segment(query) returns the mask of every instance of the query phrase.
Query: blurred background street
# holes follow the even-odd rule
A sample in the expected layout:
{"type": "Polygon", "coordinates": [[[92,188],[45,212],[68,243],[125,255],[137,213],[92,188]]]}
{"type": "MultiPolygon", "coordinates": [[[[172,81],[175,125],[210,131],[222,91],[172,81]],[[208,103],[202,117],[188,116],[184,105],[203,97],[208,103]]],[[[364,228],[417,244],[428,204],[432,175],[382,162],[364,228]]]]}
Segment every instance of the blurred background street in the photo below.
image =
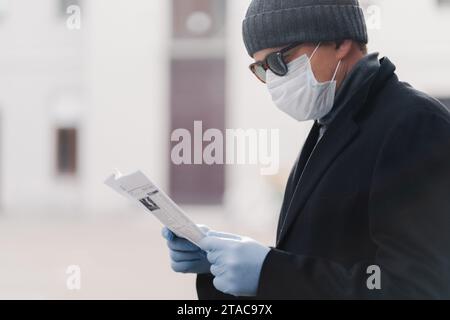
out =
{"type": "MultiPolygon", "coordinates": [[[[165,241],[160,235],[161,226],[153,217],[145,216],[141,210],[129,209],[126,217],[116,217],[111,219],[67,220],[56,219],[32,220],[2,219],[0,226],[0,299],[196,299],[195,284],[195,276],[176,274],[170,268],[169,257],[165,241]],[[81,290],[68,290],[66,283],[68,276],[65,270],[72,265],[79,265],[81,270],[81,290]]],[[[194,219],[213,227],[218,227],[238,233],[243,233],[248,230],[234,227],[217,212],[193,214],[194,219]]],[[[256,231],[246,234],[269,245],[274,241],[269,235],[256,231]]]]}

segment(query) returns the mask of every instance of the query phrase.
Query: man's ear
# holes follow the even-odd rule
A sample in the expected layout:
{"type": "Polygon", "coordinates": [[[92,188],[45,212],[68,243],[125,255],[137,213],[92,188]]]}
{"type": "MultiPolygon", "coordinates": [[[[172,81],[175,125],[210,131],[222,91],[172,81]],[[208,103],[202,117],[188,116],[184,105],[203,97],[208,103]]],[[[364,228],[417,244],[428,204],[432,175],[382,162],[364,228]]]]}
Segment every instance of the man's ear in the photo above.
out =
{"type": "Polygon", "coordinates": [[[343,60],[349,55],[352,50],[353,42],[352,40],[344,40],[340,45],[340,46],[336,48],[336,56],[337,60],[343,60]]]}

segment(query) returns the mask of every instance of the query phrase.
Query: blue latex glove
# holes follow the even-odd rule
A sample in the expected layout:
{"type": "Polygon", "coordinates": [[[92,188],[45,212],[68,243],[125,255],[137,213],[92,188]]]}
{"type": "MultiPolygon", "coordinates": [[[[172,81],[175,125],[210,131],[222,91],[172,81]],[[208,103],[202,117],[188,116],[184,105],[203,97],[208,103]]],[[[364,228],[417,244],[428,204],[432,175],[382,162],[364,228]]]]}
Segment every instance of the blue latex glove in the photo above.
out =
{"type": "MultiPolygon", "coordinates": [[[[206,257],[206,253],[197,246],[189,241],[176,235],[165,226],[162,230],[163,237],[167,240],[167,244],[170,250],[171,266],[175,272],[201,274],[210,273],[210,264],[206,257]]],[[[206,234],[209,230],[209,228],[205,226],[199,226],[206,234]]]]}
{"type": "Polygon", "coordinates": [[[204,239],[202,239],[199,245],[203,250],[207,252],[207,257],[211,265],[210,271],[215,277],[213,281],[215,288],[225,293],[237,296],[256,296],[258,287],[260,274],[263,263],[270,249],[249,238],[220,232],[210,231],[204,239]]]}

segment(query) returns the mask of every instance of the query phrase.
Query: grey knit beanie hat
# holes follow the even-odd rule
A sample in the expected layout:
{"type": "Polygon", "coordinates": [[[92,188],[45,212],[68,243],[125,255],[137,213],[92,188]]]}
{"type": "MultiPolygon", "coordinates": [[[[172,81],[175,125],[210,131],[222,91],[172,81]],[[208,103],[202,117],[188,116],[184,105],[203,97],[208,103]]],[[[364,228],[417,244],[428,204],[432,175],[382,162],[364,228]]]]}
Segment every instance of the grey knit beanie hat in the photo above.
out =
{"type": "Polygon", "coordinates": [[[346,40],[353,40],[363,43],[368,43],[367,30],[362,9],[359,4],[358,0],[252,0],[243,23],[243,34],[245,45],[250,56],[263,49],[285,46],[297,42],[318,42],[346,40]]]}

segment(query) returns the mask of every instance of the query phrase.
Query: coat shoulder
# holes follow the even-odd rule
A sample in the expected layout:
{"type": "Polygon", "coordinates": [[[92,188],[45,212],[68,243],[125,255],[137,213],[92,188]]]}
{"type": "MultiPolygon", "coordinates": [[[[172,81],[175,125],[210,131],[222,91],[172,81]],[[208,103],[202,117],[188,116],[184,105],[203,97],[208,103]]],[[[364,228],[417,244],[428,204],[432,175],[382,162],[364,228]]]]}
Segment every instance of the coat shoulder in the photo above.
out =
{"type": "Polygon", "coordinates": [[[406,121],[426,121],[430,119],[434,119],[440,122],[447,123],[450,127],[450,111],[441,102],[427,94],[416,89],[407,83],[401,82],[396,78],[390,80],[376,98],[375,107],[374,112],[384,119],[385,123],[389,123],[393,125],[406,121]]]}

